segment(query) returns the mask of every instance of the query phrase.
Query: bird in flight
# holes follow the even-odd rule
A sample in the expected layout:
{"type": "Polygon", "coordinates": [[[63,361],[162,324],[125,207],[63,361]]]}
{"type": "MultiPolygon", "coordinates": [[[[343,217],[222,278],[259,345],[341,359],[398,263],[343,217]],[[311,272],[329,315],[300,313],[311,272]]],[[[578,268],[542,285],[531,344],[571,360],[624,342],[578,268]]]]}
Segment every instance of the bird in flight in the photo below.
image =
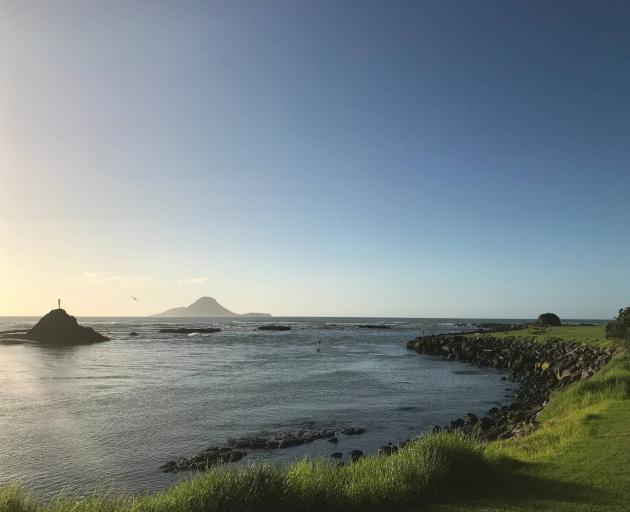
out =
{"type": "Polygon", "coordinates": [[[133,296],[131,296],[132,300],[136,301],[140,300],[139,299],[133,296]]]}

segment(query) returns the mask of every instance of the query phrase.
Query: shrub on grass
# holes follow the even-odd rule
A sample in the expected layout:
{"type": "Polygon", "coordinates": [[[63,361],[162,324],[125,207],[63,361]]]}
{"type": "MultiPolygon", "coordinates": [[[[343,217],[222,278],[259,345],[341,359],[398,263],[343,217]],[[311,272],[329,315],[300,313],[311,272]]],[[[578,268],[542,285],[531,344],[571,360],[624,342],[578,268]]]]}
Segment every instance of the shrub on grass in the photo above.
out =
{"type": "Polygon", "coordinates": [[[617,317],[606,325],[606,337],[608,338],[621,339],[626,341],[630,341],[630,307],[626,307],[625,309],[619,309],[617,317]]]}
{"type": "Polygon", "coordinates": [[[538,318],[536,325],[539,326],[560,326],[561,322],[560,318],[554,313],[542,313],[538,318]]]}

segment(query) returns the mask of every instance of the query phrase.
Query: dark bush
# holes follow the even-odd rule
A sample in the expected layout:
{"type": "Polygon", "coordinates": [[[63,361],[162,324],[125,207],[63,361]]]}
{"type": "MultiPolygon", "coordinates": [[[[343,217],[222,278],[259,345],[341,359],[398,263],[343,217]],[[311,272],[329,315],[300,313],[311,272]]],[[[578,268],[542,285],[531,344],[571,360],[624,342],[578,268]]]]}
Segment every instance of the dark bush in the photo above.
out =
{"type": "Polygon", "coordinates": [[[630,342],[630,307],[626,307],[625,309],[619,309],[617,317],[606,325],[606,338],[611,338],[622,339],[630,342]]]}
{"type": "Polygon", "coordinates": [[[561,322],[560,318],[554,313],[543,313],[538,317],[537,324],[539,326],[560,326],[561,322]]]}

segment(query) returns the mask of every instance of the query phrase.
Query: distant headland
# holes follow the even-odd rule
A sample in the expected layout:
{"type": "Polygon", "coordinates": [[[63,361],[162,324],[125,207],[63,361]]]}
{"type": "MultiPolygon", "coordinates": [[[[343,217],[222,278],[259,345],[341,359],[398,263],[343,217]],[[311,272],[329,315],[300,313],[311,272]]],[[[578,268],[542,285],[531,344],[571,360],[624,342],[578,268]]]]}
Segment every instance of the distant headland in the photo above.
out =
{"type": "Polygon", "coordinates": [[[220,304],[213,297],[202,297],[186,307],[177,307],[151,316],[158,317],[191,318],[216,318],[239,317],[272,317],[267,313],[257,313],[257,312],[242,314],[235,313],[229,310],[220,304]]]}

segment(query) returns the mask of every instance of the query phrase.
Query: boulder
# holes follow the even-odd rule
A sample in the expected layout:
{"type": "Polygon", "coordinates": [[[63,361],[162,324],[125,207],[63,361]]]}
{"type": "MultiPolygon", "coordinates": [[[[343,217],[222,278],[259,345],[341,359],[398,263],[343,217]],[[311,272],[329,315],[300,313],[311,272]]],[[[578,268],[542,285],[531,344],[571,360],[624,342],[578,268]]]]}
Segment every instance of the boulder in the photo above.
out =
{"type": "Polygon", "coordinates": [[[357,461],[358,460],[364,456],[364,454],[362,450],[355,449],[350,452],[350,457],[353,462],[357,461]]]}

